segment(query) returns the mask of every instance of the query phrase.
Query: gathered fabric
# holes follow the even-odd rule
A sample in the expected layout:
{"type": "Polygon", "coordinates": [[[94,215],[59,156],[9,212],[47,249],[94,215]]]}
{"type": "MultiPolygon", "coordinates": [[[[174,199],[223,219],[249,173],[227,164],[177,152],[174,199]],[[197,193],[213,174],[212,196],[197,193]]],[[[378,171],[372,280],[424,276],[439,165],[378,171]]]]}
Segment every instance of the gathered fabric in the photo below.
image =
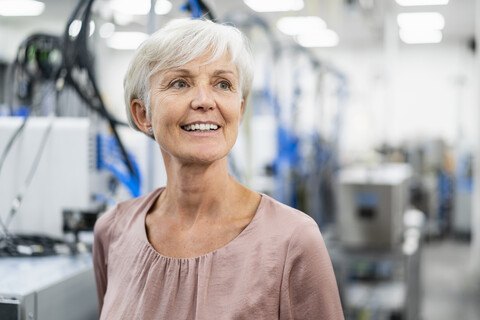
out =
{"type": "Polygon", "coordinates": [[[155,250],[148,241],[145,225],[146,214],[164,189],[160,188],[145,196],[121,203],[103,215],[96,224],[93,255],[101,319],[183,319],[322,319],[329,320],[344,319],[332,265],[320,231],[314,220],[304,213],[284,205],[264,194],[253,219],[237,237],[223,247],[196,258],[173,258],[164,256],[155,250]]]}

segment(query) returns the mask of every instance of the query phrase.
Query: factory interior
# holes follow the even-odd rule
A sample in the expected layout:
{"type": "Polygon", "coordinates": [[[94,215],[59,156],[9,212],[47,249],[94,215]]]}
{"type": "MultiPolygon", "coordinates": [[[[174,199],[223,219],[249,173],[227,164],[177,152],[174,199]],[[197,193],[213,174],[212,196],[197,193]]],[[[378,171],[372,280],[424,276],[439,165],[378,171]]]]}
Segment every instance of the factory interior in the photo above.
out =
{"type": "Polygon", "coordinates": [[[236,143],[228,157],[229,173],[245,186],[307,213],[318,224],[332,261],[345,319],[371,320],[480,320],[480,55],[475,46],[480,37],[480,0],[96,0],[0,0],[0,320],[86,320],[99,318],[91,254],[94,222],[102,213],[122,201],[142,196],[167,183],[165,170],[159,146],[152,139],[128,127],[123,94],[123,79],[134,50],[151,34],[174,18],[204,18],[238,27],[250,41],[255,67],[253,86],[245,108],[236,143]]]}

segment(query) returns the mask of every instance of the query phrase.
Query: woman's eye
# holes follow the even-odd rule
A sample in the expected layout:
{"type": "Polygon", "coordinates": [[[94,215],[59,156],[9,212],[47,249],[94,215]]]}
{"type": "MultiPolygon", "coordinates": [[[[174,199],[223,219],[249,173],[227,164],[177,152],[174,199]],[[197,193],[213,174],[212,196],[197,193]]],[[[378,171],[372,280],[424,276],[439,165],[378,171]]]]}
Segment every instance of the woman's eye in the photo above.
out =
{"type": "Polygon", "coordinates": [[[171,87],[178,89],[182,89],[187,87],[187,85],[186,81],[182,80],[177,80],[171,83],[171,87]]]}
{"type": "Polygon", "coordinates": [[[225,81],[222,81],[217,84],[217,85],[220,89],[225,90],[227,90],[231,88],[231,86],[229,82],[225,81]]]}

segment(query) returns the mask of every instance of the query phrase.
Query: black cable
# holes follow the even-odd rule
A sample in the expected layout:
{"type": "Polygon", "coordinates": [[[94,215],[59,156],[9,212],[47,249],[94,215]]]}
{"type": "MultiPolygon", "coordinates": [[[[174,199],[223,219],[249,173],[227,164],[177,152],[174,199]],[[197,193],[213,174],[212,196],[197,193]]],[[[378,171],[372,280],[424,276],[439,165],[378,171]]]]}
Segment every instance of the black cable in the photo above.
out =
{"type": "Polygon", "coordinates": [[[44,256],[55,255],[61,253],[73,253],[75,249],[73,245],[61,239],[58,239],[53,237],[40,234],[14,234],[6,241],[0,241],[0,257],[20,257],[44,256]]]}
{"type": "Polygon", "coordinates": [[[112,117],[106,108],[101,97],[89,59],[89,54],[87,46],[89,21],[91,14],[91,7],[94,0],[80,0],[77,6],[68,21],[64,36],[64,60],[67,73],[66,80],[75,90],[80,96],[82,100],[86,101],[87,105],[106,119],[118,145],[120,151],[130,173],[137,179],[140,179],[134,169],[129,157],[117,131],[116,126],[125,124],[118,121],[112,117]],[[74,78],[73,71],[75,67],[86,70],[90,86],[85,89],[92,89],[93,97],[85,93],[74,78]],[[80,14],[82,7],[85,7],[81,16],[81,26],[79,34],[72,41],[69,31],[69,26],[80,14]]]}
{"type": "Polygon", "coordinates": [[[13,201],[9,214],[5,223],[6,230],[8,235],[8,229],[11,222],[21,205],[25,193],[28,189],[30,185],[35,174],[41,159],[47,142],[53,127],[53,119],[54,115],[52,113],[51,117],[50,122],[44,133],[39,147],[36,153],[35,158],[31,166],[23,185],[20,189],[13,201]]]}
{"type": "MultiPolygon", "coordinates": [[[[14,133],[11,137],[6,147],[2,153],[2,155],[0,159],[0,173],[6,158],[13,145],[15,141],[20,135],[23,131],[29,117],[29,114],[27,114],[21,124],[14,133]]],[[[9,232],[8,231],[8,225],[4,223],[0,215],[0,226],[2,230],[6,237],[8,237],[9,232]]]]}
{"type": "Polygon", "coordinates": [[[191,12],[194,18],[200,18],[202,15],[207,17],[210,20],[216,22],[216,20],[212,12],[206,4],[201,0],[188,0],[186,4],[184,6],[185,9],[191,12]],[[200,9],[200,12],[197,12],[197,9],[200,9]]]}
{"type": "MultiPolygon", "coordinates": [[[[55,116],[55,112],[58,108],[59,96],[60,91],[63,89],[63,82],[60,74],[58,79],[54,86],[55,90],[55,106],[52,113],[50,115],[50,122],[48,126],[43,135],[41,142],[27,176],[22,187],[20,189],[13,201],[10,210],[9,214],[5,223],[4,223],[0,216],[0,226],[3,230],[7,243],[12,239],[12,235],[9,232],[9,225],[21,206],[25,192],[29,189],[34,176],[36,172],[47,143],[50,136],[51,131],[53,127],[53,120],[55,116]]],[[[27,116],[21,126],[14,135],[15,137],[17,132],[23,130],[27,121],[27,116]]],[[[11,140],[13,145],[14,137],[11,140]]]]}
{"type": "MultiPolygon", "coordinates": [[[[125,148],[119,136],[118,132],[116,128],[115,121],[109,114],[101,98],[99,90],[95,80],[91,66],[89,63],[85,63],[87,73],[91,82],[95,95],[98,99],[100,107],[104,114],[108,115],[106,118],[118,144],[119,148],[127,166],[131,174],[137,179],[139,179],[128,156],[125,148]]],[[[79,35],[80,42],[86,45],[87,39],[87,28],[83,26],[89,26],[88,22],[90,19],[91,11],[91,7],[94,0],[90,0],[85,11],[84,18],[82,23],[82,30],[79,35]]],[[[80,52],[80,57],[88,58],[88,51],[86,46],[82,47],[83,51],[84,52],[80,52]]]]}
{"type": "Polygon", "coordinates": [[[26,38],[21,44],[17,52],[16,61],[30,78],[34,80],[41,79],[54,80],[58,72],[61,67],[61,63],[56,66],[52,64],[45,64],[42,60],[41,53],[38,47],[43,47],[42,50],[46,46],[52,48],[51,52],[55,49],[60,50],[62,46],[60,37],[48,34],[40,33],[35,33],[26,38]],[[27,65],[29,58],[29,51],[32,46],[37,46],[33,48],[35,55],[36,65],[38,69],[36,73],[32,73],[29,69],[27,65]]]}
{"type": "MultiPolygon", "coordinates": [[[[7,239],[11,236],[8,231],[10,223],[18,211],[21,206],[25,192],[29,189],[30,185],[39,165],[44,150],[52,129],[53,125],[53,117],[55,116],[55,112],[52,112],[50,116],[51,117],[50,122],[42,138],[41,142],[29,171],[23,185],[20,190],[15,197],[12,203],[7,219],[4,223],[0,217],[0,225],[7,239]]],[[[28,118],[26,117],[21,126],[16,131],[10,140],[12,143],[6,146],[10,149],[13,142],[18,135],[17,133],[23,131],[28,118]]],[[[56,96],[56,103],[58,103],[58,98],[59,88],[57,88],[55,98],[56,96]]]]}
{"type": "MultiPolygon", "coordinates": [[[[30,47],[41,41],[49,41],[53,47],[60,48],[60,41],[58,37],[39,33],[40,34],[35,34],[28,37],[21,43],[18,50],[9,76],[12,89],[10,92],[9,103],[10,108],[13,115],[14,105],[14,97],[15,93],[14,85],[16,81],[16,76],[17,72],[23,72],[27,75],[29,80],[33,81],[43,77],[44,79],[51,80],[57,77],[59,70],[55,70],[54,65],[49,71],[44,67],[40,71],[41,74],[35,74],[28,70],[27,64],[30,47]]],[[[7,157],[15,142],[21,135],[24,130],[28,120],[32,111],[30,110],[25,116],[20,126],[14,131],[0,157],[0,174],[7,157]]],[[[8,234],[8,227],[9,223],[4,223],[0,216],[0,226],[5,234],[8,234]]],[[[35,58],[38,59],[38,49],[35,53],[35,58]]],[[[13,203],[12,208],[15,206],[16,202],[13,203]]],[[[17,197],[15,201],[19,201],[17,197]]],[[[35,170],[33,170],[32,176],[35,170]]]]}
{"type": "Polygon", "coordinates": [[[206,14],[209,19],[215,22],[216,20],[212,12],[209,8],[203,1],[204,0],[197,0],[197,2],[199,5],[201,10],[206,14]]]}
{"type": "MultiPolygon", "coordinates": [[[[13,201],[10,209],[9,214],[5,223],[3,221],[0,216],[0,226],[7,239],[11,237],[8,230],[11,222],[15,215],[18,211],[22,203],[23,197],[25,193],[28,189],[35,174],[39,164],[49,136],[53,125],[53,117],[43,136],[39,147],[34,160],[27,176],[24,182],[24,184],[19,191],[13,201]]],[[[13,145],[14,142],[24,130],[28,119],[29,119],[29,113],[24,119],[21,125],[14,133],[10,139],[4,151],[0,160],[0,171],[4,163],[7,155],[13,145]]],[[[56,96],[56,103],[58,103],[59,88],[57,88],[55,98],[56,96]]],[[[52,117],[56,114],[54,112],[50,115],[52,117]]]]}
{"type": "MultiPolygon", "coordinates": [[[[7,239],[11,237],[8,229],[11,222],[15,215],[18,211],[21,206],[25,192],[27,191],[35,174],[39,164],[49,136],[53,125],[53,118],[52,118],[42,138],[41,144],[38,149],[31,167],[22,187],[15,197],[12,203],[6,222],[4,223],[0,217],[0,225],[7,239]]],[[[26,120],[22,124],[22,131],[25,126],[26,120]]],[[[17,128],[17,132],[19,131],[17,128]]]]}
{"type": "Polygon", "coordinates": [[[23,131],[29,117],[28,113],[24,118],[21,124],[16,130],[10,138],[5,148],[2,153],[1,157],[0,158],[0,174],[7,156],[11,149],[15,141],[20,135],[23,131]]]}
{"type": "Polygon", "coordinates": [[[80,87],[75,80],[74,81],[70,74],[66,74],[65,76],[65,80],[68,85],[71,86],[78,95],[83,102],[91,109],[106,119],[110,119],[114,125],[129,126],[126,122],[120,121],[111,117],[109,113],[105,112],[105,110],[96,106],[92,105],[92,101],[83,93],[80,87]]]}

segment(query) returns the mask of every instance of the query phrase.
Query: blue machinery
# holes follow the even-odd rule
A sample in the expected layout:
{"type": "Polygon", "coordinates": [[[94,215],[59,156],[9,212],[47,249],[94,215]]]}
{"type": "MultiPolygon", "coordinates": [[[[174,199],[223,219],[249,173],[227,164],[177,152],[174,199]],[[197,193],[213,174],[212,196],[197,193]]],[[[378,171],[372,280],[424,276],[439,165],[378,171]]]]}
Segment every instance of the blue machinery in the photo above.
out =
{"type": "MultiPolygon", "coordinates": [[[[276,143],[277,149],[270,170],[273,175],[273,190],[267,190],[278,200],[308,213],[321,225],[333,221],[333,200],[332,180],[338,166],[337,161],[338,144],[342,114],[346,96],[346,80],[340,72],[332,67],[320,61],[308,50],[295,44],[286,46],[278,42],[266,22],[256,16],[241,14],[230,14],[225,20],[245,30],[248,35],[254,27],[258,27],[262,30],[269,42],[271,58],[263,68],[265,73],[262,88],[252,93],[253,118],[256,112],[267,113],[276,119],[276,143]],[[316,80],[319,84],[325,74],[331,75],[336,82],[336,109],[333,131],[328,133],[322,132],[323,128],[315,127],[309,128],[300,133],[297,115],[302,107],[300,101],[305,92],[302,87],[302,76],[314,73],[316,80]],[[306,58],[304,65],[293,64],[292,70],[289,74],[278,76],[282,57],[290,57],[290,62],[306,58]],[[285,89],[280,88],[277,79],[290,80],[292,85],[285,89]],[[259,111],[261,105],[267,106],[259,111]],[[284,97],[287,91],[289,96],[284,97]]],[[[315,93],[319,96],[326,94],[320,88],[316,88],[315,93]]],[[[315,101],[315,108],[322,108],[320,101],[315,101]]]]}

